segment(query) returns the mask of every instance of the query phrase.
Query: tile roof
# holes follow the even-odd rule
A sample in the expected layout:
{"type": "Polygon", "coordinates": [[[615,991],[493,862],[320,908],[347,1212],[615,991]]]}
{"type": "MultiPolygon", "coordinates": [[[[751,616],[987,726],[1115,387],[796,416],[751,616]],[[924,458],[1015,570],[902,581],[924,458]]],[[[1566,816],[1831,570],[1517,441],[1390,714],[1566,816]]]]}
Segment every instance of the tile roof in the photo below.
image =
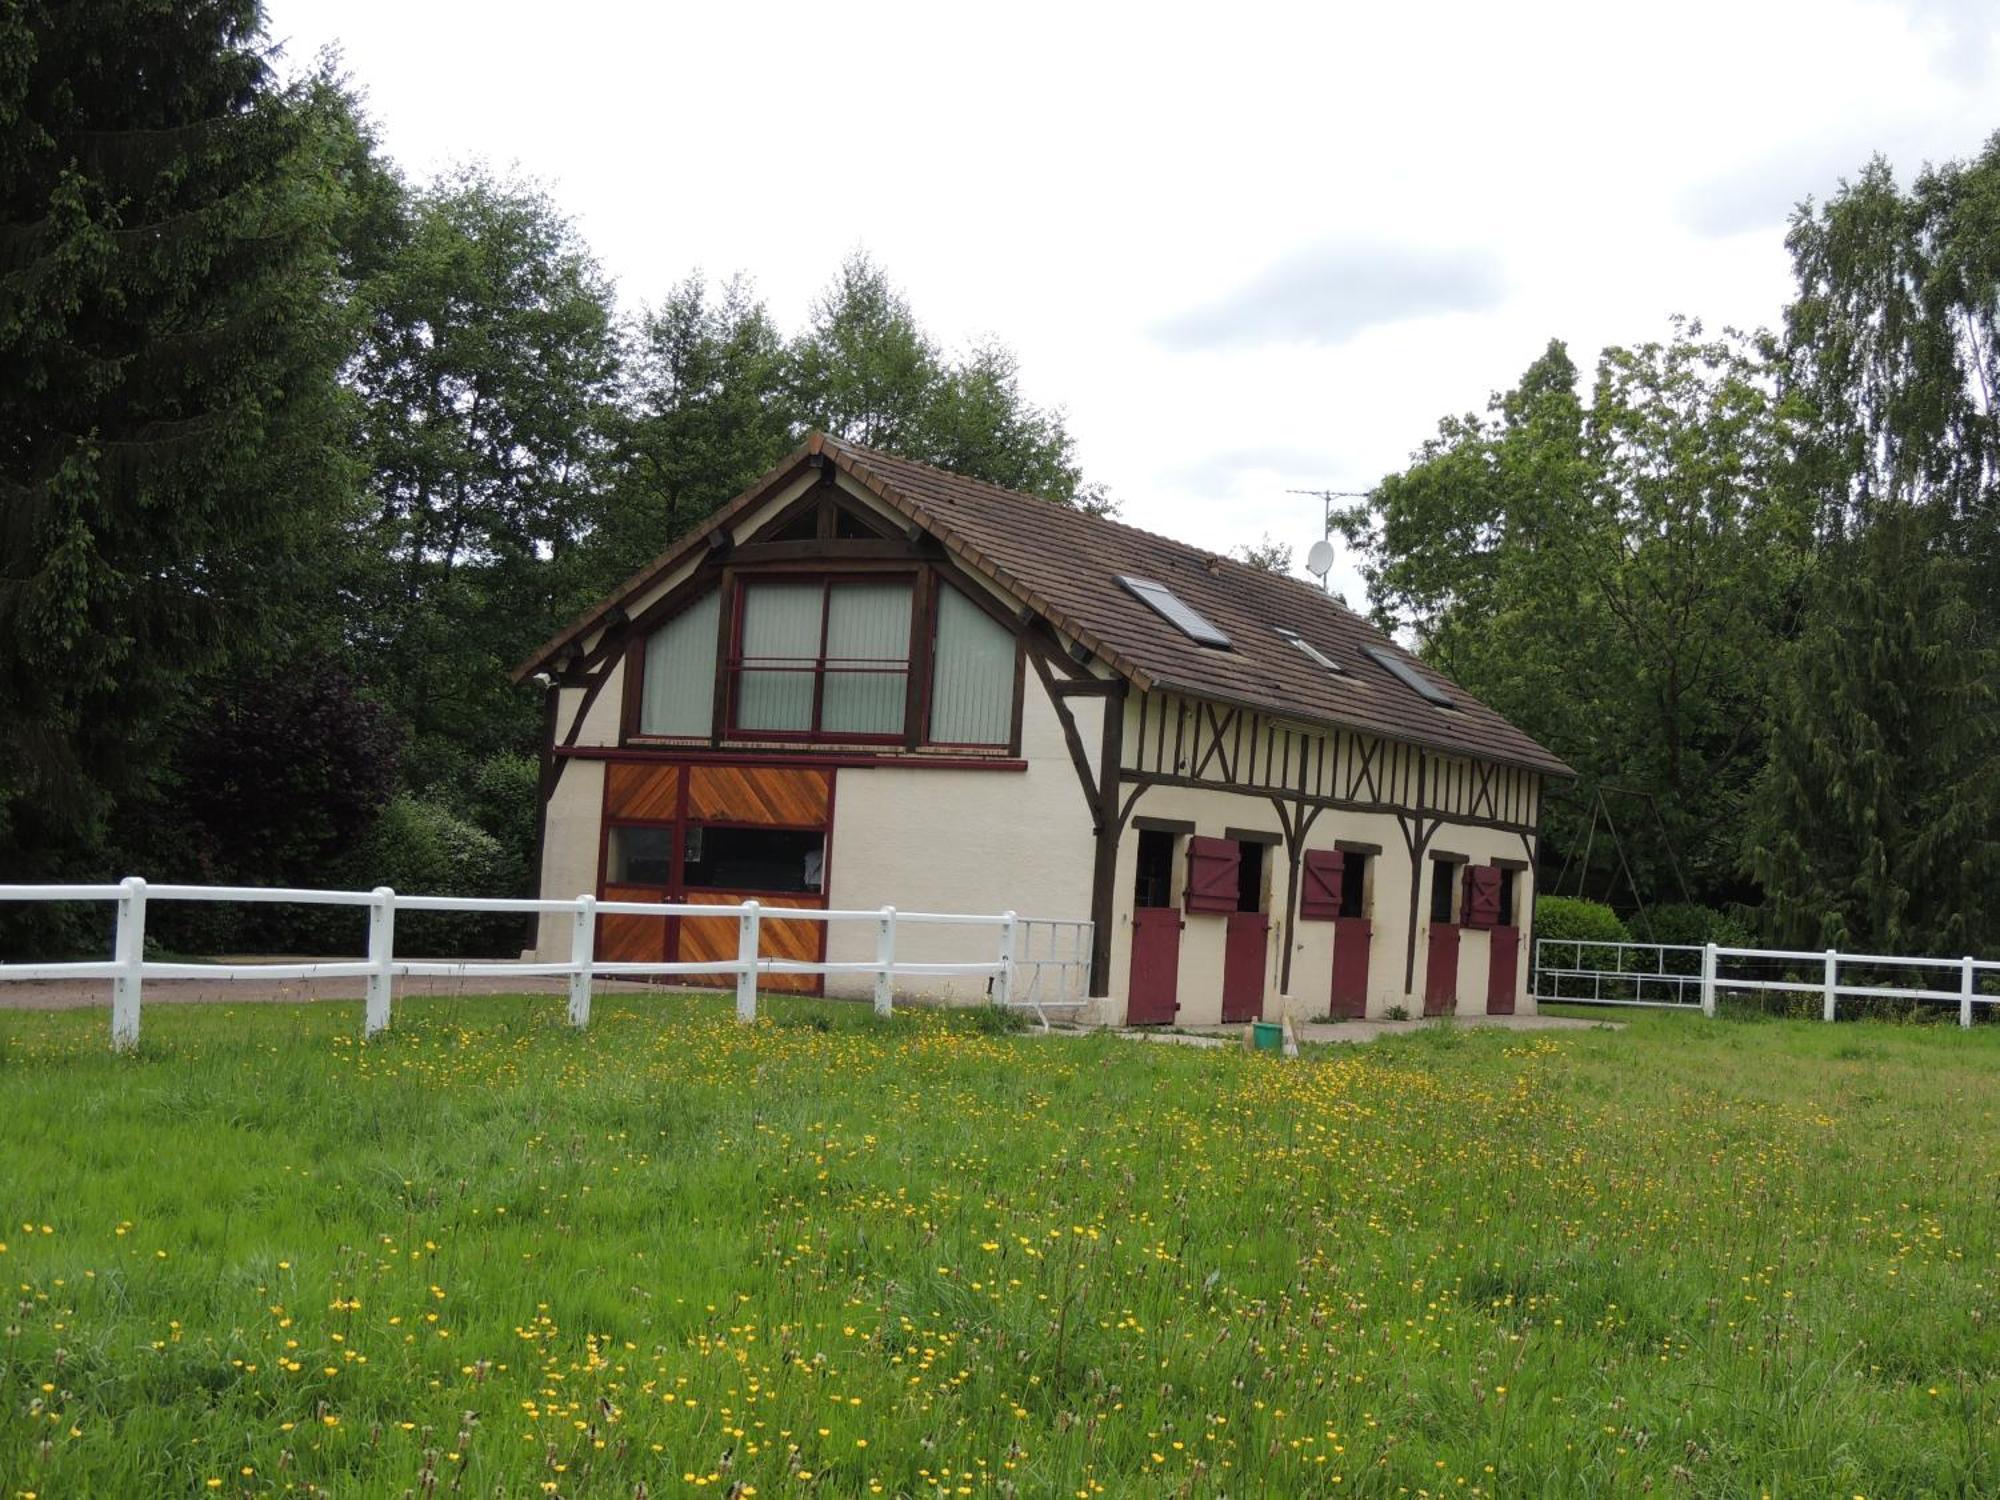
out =
{"type": "MultiPolygon", "coordinates": [[[[816,436],[770,477],[788,474],[806,453],[822,450],[845,473],[935,536],[963,565],[992,579],[1137,683],[1245,705],[1296,720],[1340,726],[1564,777],[1575,775],[1563,761],[1312,584],[1258,569],[1143,530],[847,442],[816,436]],[[1229,649],[1199,645],[1118,582],[1122,574],[1162,583],[1228,635],[1229,649]],[[1455,706],[1445,710],[1426,701],[1363,651],[1368,646],[1388,651],[1445,688],[1455,706]],[[1290,629],[1342,668],[1330,673],[1278,632],[1290,629]]],[[[611,605],[681,559],[719,522],[753,503],[766,486],[761,481],[610,600],[541,650],[520,672],[532,671],[607,612],[611,605]]]]}

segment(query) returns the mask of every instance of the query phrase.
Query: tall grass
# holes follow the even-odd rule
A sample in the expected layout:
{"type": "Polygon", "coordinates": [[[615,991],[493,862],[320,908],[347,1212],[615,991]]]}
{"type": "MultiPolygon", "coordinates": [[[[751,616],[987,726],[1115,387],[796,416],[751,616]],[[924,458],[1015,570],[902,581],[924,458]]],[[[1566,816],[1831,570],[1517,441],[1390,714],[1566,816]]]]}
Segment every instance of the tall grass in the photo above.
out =
{"type": "Polygon", "coordinates": [[[745,1030],[714,1000],[602,998],[591,1029],[573,1034],[545,998],[408,1001],[385,1040],[358,1044],[358,1006],[156,1007],[138,1057],[109,1056],[101,1014],[0,1014],[0,1280],[11,1292],[0,1337],[0,1495],[878,1495],[2000,1495],[2000,1032],[1639,1018],[1626,1031],[1531,1035],[1441,1030],[1284,1061],[1232,1051],[990,1034],[969,1019],[780,1000],[745,1030]]]}

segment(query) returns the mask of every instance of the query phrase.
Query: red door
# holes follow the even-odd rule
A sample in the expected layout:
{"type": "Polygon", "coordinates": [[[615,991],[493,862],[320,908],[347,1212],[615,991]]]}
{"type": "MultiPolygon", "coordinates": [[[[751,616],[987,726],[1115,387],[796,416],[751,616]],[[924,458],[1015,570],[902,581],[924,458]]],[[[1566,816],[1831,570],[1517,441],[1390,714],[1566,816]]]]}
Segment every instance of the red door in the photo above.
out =
{"type": "Polygon", "coordinates": [[[1173,1023],[1177,1007],[1178,953],[1183,922],[1178,908],[1137,907],[1133,914],[1133,937],[1127,1023],[1133,1025],[1173,1023]]]}
{"type": "Polygon", "coordinates": [[[1424,1016],[1435,1016],[1456,1013],[1460,928],[1457,924],[1433,921],[1430,928],[1424,1007],[1424,1016]]]}
{"type": "Polygon", "coordinates": [[[1493,1015],[1509,1015],[1514,1014],[1518,976],[1519,928],[1511,926],[1496,926],[1490,930],[1490,961],[1487,998],[1487,1013],[1493,1015]]]}
{"type": "Polygon", "coordinates": [[[1221,1019],[1226,1023],[1257,1020],[1262,1017],[1269,918],[1262,912],[1238,912],[1227,915],[1226,923],[1221,1019]]]}
{"type": "Polygon", "coordinates": [[[1373,923],[1366,917],[1343,917],[1335,919],[1332,970],[1330,1017],[1337,1019],[1359,1019],[1365,1017],[1366,997],[1373,923]]]}

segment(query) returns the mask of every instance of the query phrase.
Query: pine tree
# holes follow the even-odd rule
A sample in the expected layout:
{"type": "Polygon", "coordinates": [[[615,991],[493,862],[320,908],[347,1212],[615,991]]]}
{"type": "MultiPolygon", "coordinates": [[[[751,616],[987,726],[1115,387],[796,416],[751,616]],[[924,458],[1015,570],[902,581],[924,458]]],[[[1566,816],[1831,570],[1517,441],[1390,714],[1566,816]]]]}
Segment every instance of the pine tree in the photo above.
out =
{"type": "Polygon", "coordinates": [[[627,397],[619,431],[617,479],[588,551],[599,590],[609,591],[770,467],[794,445],[795,425],[785,388],[784,341],[747,279],[734,277],[713,288],[697,273],[676,286],[663,304],[644,313],[631,341],[626,368],[627,397]]]}
{"type": "Polygon", "coordinates": [[[1982,949],[2000,935],[2000,923],[1988,911],[1994,878],[2000,874],[2000,792],[1991,773],[2000,730],[1992,686],[1997,662],[1970,601],[1968,564],[1938,543],[1939,518],[1909,506],[1883,509],[1859,537],[1830,548],[1815,579],[1816,596],[1803,633],[1777,660],[1768,757],[1752,806],[1749,863],[1766,890],[1765,933],[1784,945],[1950,955],[1982,949]]]}
{"type": "Polygon", "coordinates": [[[256,0],[29,0],[0,9],[0,639],[0,865],[12,875],[81,867],[100,877],[108,811],[120,798],[141,795],[161,760],[153,741],[196,674],[247,643],[307,588],[301,570],[348,488],[334,376],[346,345],[346,304],[336,240],[359,136],[338,89],[323,77],[281,88],[265,59],[256,0]]]}

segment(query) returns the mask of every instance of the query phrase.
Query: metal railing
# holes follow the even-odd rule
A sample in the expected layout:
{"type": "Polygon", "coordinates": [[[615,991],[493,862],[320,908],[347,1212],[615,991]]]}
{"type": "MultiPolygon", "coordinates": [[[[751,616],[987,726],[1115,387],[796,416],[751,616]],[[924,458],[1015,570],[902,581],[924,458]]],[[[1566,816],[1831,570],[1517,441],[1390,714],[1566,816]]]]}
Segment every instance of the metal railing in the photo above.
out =
{"type": "Polygon", "coordinates": [[[0,885],[0,901],[107,901],[117,903],[111,960],[0,964],[0,981],[109,980],[112,1046],[122,1050],[137,1044],[144,982],[149,979],[364,979],[364,1036],[372,1038],[390,1025],[394,979],[401,977],[486,978],[568,977],[568,1021],[588,1025],[594,978],[734,975],[737,1020],[755,1020],[759,974],[871,974],[876,1014],[891,1014],[894,980],[910,977],[985,977],[993,1003],[1041,1010],[1066,1002],[1069,975],[1079,962],[1087,979],[1091,923],[1042,918],[1024,919],[1009,911],[998,915],[906,912],[890,907],[855,911],[763,907],[755,899],[731,906],[604,901],[585,894],[569,900],[400,895],[386,886],[367,892],[289,888],[152,885],[135,876],[114,885],[0,885]],[[354,960],[252,963],[189,963],[144,958],[146,907],[156,901],[286,903],[367,908],[367,957],[354,960]],[[395,915],[408,911],[570,915],[572,921],[569,960],[398,960],[394,954],[395,915]],[[739,940],[735,959],[610,961],[594,955],[598,916],[736,918],[739,940]],[[874,924],[875,956],[869,961],[819,962],[771,957],[760,952],[760,927],[767,914],[771,920],[874,924]],[[904,962],[896,956],[898,930],[910,924],[991,928],[998,936],[993,958],[962,962],[904,962]],[[1049,950],[1043,958],[1016,956],[1022,928],[1050,931],[1049,950]],[[1067,958],[1053,950],[1057,930],[1082,927],[1067,958]],[[1057,969],[1060,994],[1038,998],[1044,969],[1057,969]],[[1019,998],[1019,970],[1031,975],[1019,998]]]}
{"type": "Polygon", "coordinates": [[[1694,1009],[1700,1007],[1701,946],[1538,938],[1531,984],[1537,999],[1595,1005],[1694,1009]]]}
{"type": "Polygon", "coordinates": [[[1089,920],[1021,918],[1016,920],[1019,949],[1014,958],[1014,970],[1026,972],[1026,983],[1011,985],[1006,1003],[1034,1011],[1043,1031],[1049,1030],[1048,1010],[1077,1011],[1089,1005],[1088,985],[1095,924],[1089,920]],[[1038,945],[1042,956],[1035,956],[1038,945]]]}
{"type": "Polygon", "coordinates": [[[1714,1017],[1720,994],[1819,996],[1821,1020],[1836,1021],[1843,999],[1955,1005],[1959,1026],[1970,1027],[1979,1006],[2000,1006],[2000,960],[1841,953],[1831,949],[1819,951],[1538,939],[1531,985],[1538,1002],[1696,1010],[1714,1017]],[[1890,982],[1907,975],[1910,982],[1890,982]]]}

